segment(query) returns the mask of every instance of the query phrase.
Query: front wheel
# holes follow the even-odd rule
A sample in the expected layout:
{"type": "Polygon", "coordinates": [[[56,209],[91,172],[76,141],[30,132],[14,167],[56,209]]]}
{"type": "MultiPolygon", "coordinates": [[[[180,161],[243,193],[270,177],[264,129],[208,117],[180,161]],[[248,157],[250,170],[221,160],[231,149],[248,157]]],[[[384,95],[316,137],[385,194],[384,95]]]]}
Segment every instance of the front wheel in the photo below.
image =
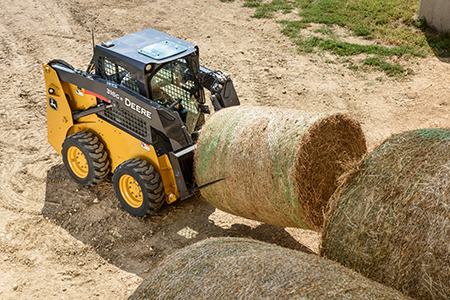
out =
{"type": "Polygon", "coordinates": [[[112,179],[116,196],[125,210],[129,213],[135,216],[142,217],[150,212],[159,210],[164,202],[164,192],[163,185],[158,173],[154,170],[153,166],[149,165],[146,160],[136,159],[130,159],[119,165],[114,172],[112,179]]]}
{"type": "Polygon", "coordinates": [[[65,167],[68,172],[75,181],[80,184],[87,187],[100,182],[106,178],[110,170],[108,156],[103,144],[102,144],[97,136],[90,132],[83,131],[71,135],[65,139],[62,145],[62,154],[65,167]]]}

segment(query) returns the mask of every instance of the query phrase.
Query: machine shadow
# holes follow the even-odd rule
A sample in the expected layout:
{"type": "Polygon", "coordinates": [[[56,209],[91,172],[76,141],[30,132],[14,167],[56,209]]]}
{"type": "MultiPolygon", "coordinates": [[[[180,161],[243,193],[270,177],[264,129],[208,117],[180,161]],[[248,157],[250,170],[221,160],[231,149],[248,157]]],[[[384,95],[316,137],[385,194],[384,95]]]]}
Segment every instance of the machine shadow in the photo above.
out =
{"type": "MultiPolygon", "coordinates": [[[[51,168],[47,173],[47,181],[45,203],[42,209],[43,216],[52,220],[67,231],[78,240],[92,247],[104,260],[128,272],[136,274],[142,278],[163,259],[175,251],[186,246],[207,238],[218,237],[239,237],[250,238],[309,253],[314,253],[309,248],[300,243],[283,228],[266,224],[251,226],[240,224],[233,224],[228,229],[215,225],[210,216],[217,210],[199,196],[195,196],[183,201],[176,202],[170,205],[166,205],[156,213],[143,218],[134,217],[123,210],[115,196],[110,178],[95,187],[83,188],[72,180],[62,164],[51,168]]],[[[228,219],[231,215],[225,214],[228,219]]]]}

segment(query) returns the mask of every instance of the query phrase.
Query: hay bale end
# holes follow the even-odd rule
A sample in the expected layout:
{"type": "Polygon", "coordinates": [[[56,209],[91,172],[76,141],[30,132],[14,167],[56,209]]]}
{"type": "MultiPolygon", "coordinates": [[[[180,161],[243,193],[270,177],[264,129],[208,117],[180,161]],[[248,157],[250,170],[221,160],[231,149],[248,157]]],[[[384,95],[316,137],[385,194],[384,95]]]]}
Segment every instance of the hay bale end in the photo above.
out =
{"type": "Polygon", "coordinates": [[[416,299],[448,299],[450,295],[450,129],[421,129],[396,135],[387,140],[375,149],[336,193],[333,197],[323,233],[322,254],[326,257],[353,269],[374,280],[394,288],[416,299]]]}

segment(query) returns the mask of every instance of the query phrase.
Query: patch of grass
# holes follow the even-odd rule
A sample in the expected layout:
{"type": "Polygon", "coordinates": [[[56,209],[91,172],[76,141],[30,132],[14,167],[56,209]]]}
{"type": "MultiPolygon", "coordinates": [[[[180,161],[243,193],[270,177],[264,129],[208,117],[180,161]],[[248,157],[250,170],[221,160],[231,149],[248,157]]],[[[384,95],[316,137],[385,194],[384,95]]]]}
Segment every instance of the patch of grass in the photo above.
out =
{"type": "Polygon", "coordinates": [[[400,77],[405,75],[406,71],[403,67],[397,64],[391,64],[385,61],[380,60],[378,57],[370,57],[363,60],[363,65],[368,66],[375,67],[379,69],[384,71],[388,76],[394,77],[400,77]]]}
{"type": "MultiPolygon", "coordinates": [[[[418,20],[417,16],[420,0],[274,0],[264,3],[260,0],[245,0],[245,6],[257,8],[253,17],[258,18],[273,18],[275,12],[290,13],[297,9],[302,21],[278,20],[283,26],[282,32],[296,43],[299,52],[329,51],[338,55],[349,56],[364,53],[381,57],[390,56],[425,57],[428,53],[433,53],[438,56],[450,57],[450,33],[439,34],[428,28],[425,20],[418,20]],[[366,46],[343,42],[338,38],[330,27],[335,24],[348,29],[356,35],[368,39],[380,41],[389,47],[377,45],[366,46]],[[320,33],[322,37],[304,37],[301,32],[311,23],[325,24],[322,28],[313,32],[320,33]]],[[[387,68],[386,72],[397,72],[387,68]]]]}
{"type": "Polygon", "coordinates": [[[257,9],[255,15],[252,17],[259,18],[269,18],[273,17],[273,13],[276,12],[281,11],[286,14],[291,12],[294,8],[288,0],[274,0],[270,3],[262,3],[262,0],[246,0],[244,6],[249,7],[256,7],[257,9]]]}
{"type": "Polygon", "coordinates": [[[341,56],[350,56],[362,54],[372,54],[382,56],[401,56],[408,54],[420,57],[425,57],[427,52],[404,47],[394,47],[390,48],[377,45],[362,45],[328,39],[315,36],[307,38],[299,37],[297,33],[297,39],[294,41],[298,47],[299,52],[312,52],[311,49],[320,49],[341,56]]]}
{"type": "MultiPolygon", "coordinates": [[[[370,38],[377,37],[383,39],[387,37],[385,34],[381,35],[380,30],[405,26],[406,27],[413,27],[415,18],[417,14],[420,1],[402,0],[320,0],[316,1],[306,0],[302,0],[298,2],[301,9],[300,14],[305,22],[321,23],[326,24],[336,24],[340,26],[348,28],[357,34],[370,38]]],[[[390,38],[394,40],[401,37],[389,35],[390,38]]],[[[409,31],[402,39],[406,36],[411,35],[409,31]]]]}
{"type": "Polygon", "coordinates": [[[262,0],[246,0],[244,4],[244,7],[256,7],[256,8],[260,7],[262,0]]]}
{"type": "Polygon", "coordinates": [[[426,32],[430,32],[425,36],[427,37],[427,41],[433,51],[437,56],[446,57],[450,57],[450,33],[447,32],[439,35],[432,31],[431,29],[427,28],[426,32]]]}
{"type": "Polygon", "coordinates": [[[319,33],[325,36],[326,36],[332,40],[337,40],[339,39],[335,32],[335,30],[327,25],[323,25],[322,27],[313,31],[315,33],[319,33]]]}
{"type": "Polygon", "coordinates": [[[306,23],[299,21],[289,21],[283,20],[277,22],[283,25],[282,33],[289,37],[294,39],[298,37],[299,37],[301,30],[310,27],[310,25],[306,23]]]}

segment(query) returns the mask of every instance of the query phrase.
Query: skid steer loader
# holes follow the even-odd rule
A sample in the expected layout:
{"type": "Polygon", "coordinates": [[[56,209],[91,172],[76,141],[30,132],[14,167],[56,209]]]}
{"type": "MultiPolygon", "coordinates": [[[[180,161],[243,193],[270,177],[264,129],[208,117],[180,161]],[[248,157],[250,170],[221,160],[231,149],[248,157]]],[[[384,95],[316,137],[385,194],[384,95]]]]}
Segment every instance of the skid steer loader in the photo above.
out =
{"type": "Polygon", "coordinates": [[[79,70],[62,60],[53,60],[43,66],[47,95],[47,115],[48,141],[63,158],[63,162],[72,179],[86,187],[99,183],[112,173],[112,181],[116,196],[126,211],[135,216],[143,216],[159,209],[164,201],[170,204],[178,199],[186,199],[201,188],[196,185],[193,175],[193,157],[197,139],[205,120],[204,115],[210,113],[209,107],[205,102],[205,88],[211,92],[211,101],[215,110],[240,104],[232,81],[226,73],[211,70],[199,64],[199,50],[197,46],[150,28],[145,30],[95,45],[93,57],[86,71],[79,70]]]}

